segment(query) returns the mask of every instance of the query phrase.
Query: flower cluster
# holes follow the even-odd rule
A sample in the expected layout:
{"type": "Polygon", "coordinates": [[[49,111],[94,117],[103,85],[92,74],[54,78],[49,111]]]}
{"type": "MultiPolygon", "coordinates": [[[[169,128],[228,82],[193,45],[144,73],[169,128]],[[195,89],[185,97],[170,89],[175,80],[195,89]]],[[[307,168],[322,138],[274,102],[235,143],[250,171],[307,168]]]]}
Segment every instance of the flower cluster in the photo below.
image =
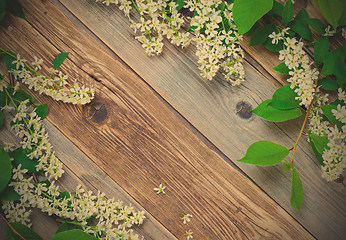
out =
{"type": "Polygon", "coordinates": [[[289,75],[291,76],[287,81],[291,83],[291,88],[294,89],[298,96],[295,98],[301,101],[301,106],[309,106],[312,102],[316,89],[316,81],[318,78],[319,73],[316,68],[311,67],[312,63],[306,53],[303,49],[303,42],[295,40],[297,38],[284,37],[288,30],[288,28],[282,30],[282,32],[278,33],[273,33],[268,36],[273,38],[272,42],[277,44],[279,40],[284,40],[284,49],[279,51],[279,59],[283,61],[289,70],[289,75]]]}
{"type": "Polygon", "coordinates": [[[199,69],[202,71],[202,76],[211,81],[222,66],[225,79],[231,82],[234,86],[239,84],[244,81],[245,73],[242,64],[243,51],[239,46],[239,42],[242,38],[238,33],[237,29],[233,21],[232,12],[233,4],[225,4],[224,1],[218,0],[203,0],[199,1],[195,0],[188,0],[185,7],[190,9],[190,11],[195,12],[195,16],[191,19],[190,27],[196,35],[195,40],[197,44],[197,49],[196,54],[199,58],[198,62],[200,65],[199,69]]]}
{"type": "Polygon", "coordinates": [[[11,64],[15,64],[15,68],[10,71],[14,76],[18,80],[28,85],[30,89],[33,89],[41,94],[43,93],[51,97],[57,101],[62,101],[66,103],[81,104],[85,104],[90,102],[94,97],[94,89],[89,87],[81,86],[76,82],[73,84],[71,86],[67,80],[68,76],[63,74],[62,72],[52,68],[48,69],[50,76],[48,77],[41,75],[38,71],[42,69],[43,60],[36,57],[34,57],[35,61],[30,64],[32,65],[26,64],[27,60],[23,58],[17,53],[16,59],[11,64]]]}
{"type": "Polygon", "coordinates": [[[244,81],[245,75],[244,69],[242,65],[243,51],[239,46],[239,41],[243,39],[238,33],[237,29],[233,21],[232,12],[233,4],[228,4],[221,0],[188,0],[184,2],[184,7],[190,10],[194,15],[191,20],[190,31],[194,32],[195,36],[191,36],[189,32],[182,32],[181,28],[184,23],[183,17],[177,10],[182,7],[175,2],[164,0],[160,1],[144,0],[133,1],[121,0],[96,0],[96,2],[100,1],[108,6],[111,2],[119,5],[119,7],[129,19],[131,26],[135,32],[139,31],[141,34],[135,38],[140,41],[146,53],[150,56],[161,53],[163,46],[163,38],[166,37],[174,45],[185,47],[189,45],[191,41],[195,41],[197,46],[198,63],[200,64],[201,75],[208,80],[212,80],[218,71],[222,69],[226,80],[232,83],[234,86],[239,85],[244,81]],[[131,11],[136,11],[139,15],[139,22],[135,22],[130,15],[131,11]]]}
{"type": "Polygon", "coordinates": [[[28,99],[21,102],[15,107],[17,112],[15,116],[12,121],[11,128],[15,131],[16,135],[20,137],[21,141],[20,143],[22,147],[25,151],[30,152],[27,156],[33,160],[37,160],[36,170],[39,171],[41,170],[44,171],[46,176],[49,180],[54,179],[56,180],[61,177],[64,172],[62,165],[57,158],[54,153],[51,145],[49,141],[48,135],[44,127],[41,119],[35,111],[30,111],[27,105],[29,101],[28,99]]]}
{"type": "Polygon", "coordinates": [[[345,163],[346,155],[346,110],[345,106],[346,102],[346,93],[339,87],[338,94],[338,99],[340,103],[336,105],[336,109],[330,110],[338,122],[343,123],[338,126],[333,124],[328,121],[323,121],[323,112],[321,106],[328,101],[328,96],[320,94],[316,94],[315,101],[315,106],[313,106],[310,116],[310,120],[309,129],[310,132],[319,136],[326,137],[328,141],[327,147],[323,152],[322,156],[323,160],[322,171],[323,171],[322,176],[324,178],[328,181],[332,181],[337,179],[343,171],[346,166],[346,161],[345,163]]]}
{"type": "MultiPolygon", "coordinates": [[[[31,162],[30,165],[34,164],[35,168],[25,168],[22,163],[17,164],[22,160],[13,159],[12,180],[9,184],[19,194],[20,198],[14,201],[2,201],[2,208],[9,222],[19,222],[31,226],[29,217],[31,212],[31,208],[38,208],[49,215],[53,215],[65,220],[60,222],[66,222],[81,227],[85,232],[90,233],[101,239],[139,239],[139,236],[133,233],[132,226],[142,224],[145,218],[143,211],[137,211],[131,206],[124,205],[123,202],[112,199],[106,199],[104,194],[99,192],[95,195],[90,191],[86,191],[79,186],[72,192],[61,191],[54,181],[61,177],[64,171],[61,163],[56,156],[49,141],[49,136],[45,129],[36,107],[33,111],[29,105],[28,107],[29,99],[20,102],[15,97],[15,92],[10,92],[12,88],[0,81],[1,90],[6,93],[6,106],[14,105],[10,111],[15,110],[16,113],[10,124],[12,128],[20,139],[20,148],[14,150],[24,152],[31,162]],[[38,182],[38,177],[44,177],[39,175],[45,175],[46,180],[38,182]]],[[[1,147],[8,152],[13,152],[13,146],[12,144],[6,143],[1,147]]]]}
{"type": "MultiPolygon", "coordinates": [[[[141,34],[135,38],[140,41],[147,55],[151,56],[162,52],[163,44],[163,38],[165,37],[170,40],[172,44],[184,47],[190,44],[189,33],[183,33],[179,31],[184,21],[177,9],[178,6],[175,2],[146,0],[132,1],[121,0],[119,1],[101,1],[108,6],[111,2],[119,5],[119,9],[128,17],[135,34],[138,30],[141,34]],[[140,15],[139,22],[133,20],[130,15],[132,8],[140,15]]],[[[97,3],[100,0],[96,0],[97,3]]]]}

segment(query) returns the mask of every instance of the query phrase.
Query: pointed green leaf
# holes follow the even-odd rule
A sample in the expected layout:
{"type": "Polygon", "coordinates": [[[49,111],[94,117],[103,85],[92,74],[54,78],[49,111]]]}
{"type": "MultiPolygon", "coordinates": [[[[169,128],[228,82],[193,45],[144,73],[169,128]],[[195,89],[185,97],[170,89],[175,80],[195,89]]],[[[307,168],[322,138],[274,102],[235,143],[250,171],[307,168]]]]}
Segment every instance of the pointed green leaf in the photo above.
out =
{"type": "Polygon", "coordinates": [[[311,40],[311,31],[308,25],[305,21],[306,20],[300,19],[296,19],[291,23],[289,24],[290,28],[298,34],[303,38],[307,40],[311,40]]]}
{"type": "Polygon", "coordinates": [[[321,107],[324,114],[330,122],[331,122],[335,125],[341,130],[343,125],[339,120],[338,121],[332,112],[332,110],[336,110],[337,108],[337,106],[333,105],[324,105],[321,107]]]}
{"type": "Polygon", "coordinates": [[[57,234],[61,232],[67,231],[70,230],[76,229],[76,226],[72,224],[66,223],[64,223],[60,225],[57,230],[56,233],[57,234]]]}
{"type": "Polygon", "coordinates": [[[250,41],[250,46],[255,46],[263,43],[268,39],[268,35],[274,31],[275,31],[275,27],[271,25],[266,25],[266,26],[262,28],[258,28],[252,33],[250,41]]]}
{"type": "Polygon", "coordinates": [[[0,192],[2,192],[5,188],[9,182],[11,178],[12,172],[12,166],[9,154],[6,152],[5,152],[3,148],[0,148],[0,192]]]}
{"type": "Polygon", "coordinates": [[[292,167],[293,166],[292,162],[284,162],[283,160],[283,164],[282,169],[283,173],[285,173],[289,171],[292,167]]]}
{"type": "Polygon", "coordinates": [[[310,138],[309,144],[310,142],[311,149],[312,149],[314,154],[316,158],[316,159],[321,166],[324,166],[325,165],[323,161],[324,161],[322,157],[322,154],[319,153],[316,148],[314,144],[311,140],[310,138]]]}
{"type": "Polygon", "coordinates": [[[10,157],[14,159],[13,164],[17,167],[20,163],[22,167],[23,168],[28,170],[28,173],[37,173],[36,166],[39,163],[35,160],[33,160],[28,157],[24,149],[20,147],[15,150],[9,153],[10,157]]]}
{"type": "Polygon", "coordinates": [[[34,231],[25,225],[21,223],[17,222],[13,222],[15,223],[10,223],[13,228],[25,239],[36,240],[42,240],[42,238],[34,231]]]}
{"type": "Polygon", "coordinates": [[[6,0],[6,10],[8,11],[14,15],[21,18],[25,19],[25,15],[23,11],[22,7],[18,0],[6,0]]]}
{"type": "Polygon", "coordinates": [[[317,66],[318,66],[324,61],[328,54],[329,50],[329,42],[327,37],[320,37],[316,42],[314,46],[314,58],[317,66]]]}
{"type": "Polygon", "coordinates": [[[6,102],[7,104],[9,100],[5,91],[0,91],[0,108],[1,108],[6,105],[6,102]]]}
{"type": "Polygon", "coordinates": [[[24,101],[28,99],[29,100],[28,105],[34,103],[33,98],[30,94],[25,91],[21,89],[18,89],[15,93],[13,97],[16,100],[20,102],[24,101]]]}
{"type": "Polygon", "coordinates": [[[236,25],[238,29],[239,34],[242,35],[250,30],[251,28],[255,23],[259,19],[269,11],[272,9],[273,4],[273,0],[236,0],[234,1],[233,10],[233,18],[236,25]]]}
{"type": "Polygon", "coordinates": [[[0,19],[1,21],[4,16],[5,16],[6,12],[6,4],[5,0],[0,0],[0,19]]]}
{"type": "Polygon", "coordinates": [[[4,115],[1,109],[0,112],[0,127],[1,127],[4,121],[4,115]]]}
{"type": "Polygon", "coordinates": [[[69,53],[67,52],[61,52],[63,53],[59,53],[53,61],[53,64],[54,68],[58,68],[65,60],[67,57],[69,53]]]}
{"type": "Polygon", "coordinates": [[[308,14],[308,13],[305,8],[304,8],[300,10],[297,14],[295,18],[296,20],[300,20],[305,22],[306,24],[306,21],[310,18],[308,14]]]}
{"type": "Polygon", "coordinates": [[[324,25],[320,19],[314,18],[310,18],[306,20],[307,22],[314,30],[322,35],[325,33],[325,29],[324,25]]]}
{"type": "Polygon", "coordinates": [[[337,90],[339,87],[338,83],[334,80],[330,78],[326,78],[328,77],[320,79],[319,78],[318,84],[322,89],[327,90],[337,90]]]}
{"type": "Polygon", "coordinates": [[[37,115],[41,118],[42,121],[48,114],[48,104],[41,104],[37,106],[34,111],[38,114],[37,115]]]}
{"type": "Polygon", "coordinates": [[[284,74],[288,75],[290,71],[290,70],[283,61],[282,63],[281,63],[275,67],[273,69],[283,74],[284,74]]]}
{"type": "Polygon", "coordinates": [[[267,48],[265,49],[267,49],[272,52],[278,52],[283,49],[283,41],[281,40],[278,41],[278,44],[272,44],[272,40],[268,38],[263,45],[267,48]]]}
{"type": "Polygon", "coordinates": [[[285,25],[291,21],[293,17],[293,7],[292,2],[291,0],[287,0],[287,1],[284,7],[282,15],[282,25],[285,25]]]}
{"type": "Polygon", "coordinates": [[[21,197],[14,189],[12,186],[6,186],[6,187],[0,194],[0,200],[5,201],[12,201],[19,200],[21,197]]]}
{"type": "Polygon", "coordinates": [[[301,208],[304,198],[302,183],[300,179],[299,175],[296,169],[294,168],[292,172],[291,187],[290,203],[292,207],[298,210],[301,208]]]}
{"type": "Polygon", "coordinates": [[[270,105],[270,104],[272,100],[268,99],[263,102],[256,108],[252,110],[252,112],[261,117],[269,121],[274,122],[281,122],[289,120],[294,119],[302,115],[301,109],[297,108],[287,110],[277,109],[270,105]]]}
{"type": "Polygon", "coordinates": [[[280,3],[276,1],[273,2],[273,6],[272,8],[268,13],[268,15],[272,17],[279,16],[281,17],[282,15],[284,6],[280,3]]]}
{"type": "Polygon", "coordinates": [[[176,9],[178,11],[184,7],[185,3],[185,1],[183,0],[174,0],[174,3],[175,1],[177,5],[178,5],[176,9]]]}
{"type": "Polygon", "coordinates": [[[326,137],[319,136],[311,133],[309,136],[310,136],[310,140],[313,142],[316,149],[320,154],[323,154],[324,150],[330,148],[326,145],[330,142],[329,141],[326,137]]]}
{"type": "Polygon", "coordinates": [[[239,161],[245,163],[252,164],[260,166],[271,166],[275,165],[279,163],[289,154],[289,150],[283,146],[267,141],[260,141],[253,143],[248,149],[244,157],[238,160],[239,161]]]}
{"type": "Polygon", "coordinates": [[[343,12],[343,8],[344,6],[342,2],[344,0],[315,0],[317,6],[321,12],[322,14],[326,19],[333,27],[335,29],[337,28],[339,20],[341,19],[343,12]]]}
{"type": "Polygon", "coordinates": [[[55,235],[51,238],[48,240],[64,240],[68,239],[79,240],[95,240],[99,239],[86,233],[79,229],[72,229],[74,230],[69,230],[61,232],[55,235]]]}
{"type": "MultiPolygon", "coordinates": [[[[4,54],[3,57],[3,59],[5,63],[6,67],[8,71],[15,69],[16,69],[16,65],[11,63],[16,60],[16,58],[11,56],[12,55],[6,54],[4,54]]],[[[6,51],[14,55],[15,56],[17,55],[12,52],[8,51],[6,51]]]]}
{"type": "Polygon", "coordinates": [[[277,89],[273,95],[270,105],[278,109],[291,109],[299,107],[301,101],[296,99],[298,96],[294,89],[291,89],[290,84],[288,84],[284,86],[278,89],[277,89]]]}

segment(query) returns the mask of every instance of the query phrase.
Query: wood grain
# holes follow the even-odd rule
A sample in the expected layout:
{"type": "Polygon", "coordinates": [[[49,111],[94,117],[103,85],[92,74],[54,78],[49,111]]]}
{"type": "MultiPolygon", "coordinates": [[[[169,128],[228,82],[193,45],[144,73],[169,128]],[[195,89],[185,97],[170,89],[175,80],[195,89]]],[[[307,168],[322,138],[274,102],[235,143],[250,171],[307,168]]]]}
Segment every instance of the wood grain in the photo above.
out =
{"type": "Polygon", "coordinates": [[[51,109],[48,120],[118,184],[123,189],[179,239],[183,239],[185,231],[191,228],[196,239],[252,239],[257,238],[290,239],[294,238],[309,239],[313,237],[284,210],[251,181],[235,170],[207,147],[185,127],[151,90],[149,86],[122,62],[96,41],[77,28],[49,2],[40,3],[25,1],[27,21],[12,18],[2,24],[3,39],[5,47],[21,52],[23,56],[36,55],[50,59],[60,51],[70,51],[69,62],[86,82],[94,83],[98,91],[97,98],[90,105],[82,107],[60,104],[43,97],[42,101],[48,101],[51,109]],[[183,225],[178,212],[190,213],[194,216],[191,224],[183,225]],[[167,186],[166,194],[156,195],[153,190],[160,182],[167,186]],[[13,26],[13,32],[8,32],[5,27],[9,25],[13,26]],[[45,46],[44,57],[40,46],[45,46]],[[45,17],[40,16],[45,13],[45,17]]]}
{"type": "MultiPolygon", "coordinates": [[[[65,172],[62,178],[57,181],[57,184],[60,185],[62,190],[70,191],[74,191],[77,185],[81,184],[87,191],[92,190],[96,195],[98,191],[105,193],[106,198],[112,198],[123,201],[125,205],[132,205],[138,210],[145,211],[142,207],[114,182],[113,180],[82,152],[48,121],[44,120],[45,127],[50,137],[50,141],[59,160],[63,163],[65,172]]],[[[155,218],[146,212],[146,221],[139,227],[133,227],[134,232],[147,239],[177,239],[163,226],[157,222],[155,218]]],[[[53,217],[49,217],[47,214],[43,213],[38,209],[34,208],[31,217],[31,221],[33,224],[33,228],[39,235],[45,239],[47,239],[53,236],[58,227],[58,224],[53,217]]],[[[0,145],[3,141],[12,142],[19,146],[19,140],[9,126],[9,119],[7,119],[4,126],[1,127],[0,136],[0,145]]],[[[5,236],[0,234],[0,239],[5,239],[5,236]]]]}
{"type": "MultiPolygon", "coordinates": [[[[241,118],[236,112],[237,103],[245,102],[254,108],[262,101],[271,97],[274,92],[280,85],[277,81],[273,82],[266,74],[259,73],[253,66],[245,62],[247,80],[241,88],[232,88],[218,76],[215,81],[209,82],[200,78],[193,46],[183,50],[167,44],[161,56],[150,58],[146,56],[140,45],[135,39],[127,19],[118,10],[115,6],[108,7],[90,2],[61,0],[65,7],[73,14],[91,31],[126,63],[183,116],[220,150],[236,164],[267,193],[272,197],[310,231],[318,238],[327,239],[331,236],[341,239],[346,233],[342,223],[345,219],[345,190],[340,190],[340,185],[327,183],[320,177],[320,169],[314,158],[306,138],[300,141],[296,157],[295,165],[301,175],[303,183],[305,197],[302,211],[298,212],[292,209],[289,203],[290,181],[290,176],[281,172],[281,166],[262,168],[235,162],[244,155],[248,146],[253,142],[264,139],[276,142],[289,148],[293,146],[301,125],[301,119],[277,124],[268,123],[253,115],[248,119],[241,118]]],[[[269,63],[256,61],[266,69],[273,68],[269,63]]],[[[266,55],[260,52],[251,55],[266,55]]],[[[246,58],[253,58],[247,54],[246,58]]]]}

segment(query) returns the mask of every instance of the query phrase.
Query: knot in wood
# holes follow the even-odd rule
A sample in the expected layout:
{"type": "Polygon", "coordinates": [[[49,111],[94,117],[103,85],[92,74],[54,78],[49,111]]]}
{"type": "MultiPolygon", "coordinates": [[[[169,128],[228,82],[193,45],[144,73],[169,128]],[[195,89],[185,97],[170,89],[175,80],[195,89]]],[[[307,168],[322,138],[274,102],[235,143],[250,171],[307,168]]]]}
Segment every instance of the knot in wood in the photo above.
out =
{"type": "Polygon", "coordinates": [[[236,114],[240,117],[244,119],[247,119],[251,118],[252,114],[251,109],[252,111],[252,106],[248,103],[244,101],[241,101],[236,104],[236,114]]]}
{"type": "Polygon", "coordinates": [[[89,112],[89,116],[93,122],[98,123],[102,123],[105,119],[106,121],[107,115],[108,117],[108,112],[106,107],[103,103],[99,102],[96,102],[90,106],[89,112]]]}

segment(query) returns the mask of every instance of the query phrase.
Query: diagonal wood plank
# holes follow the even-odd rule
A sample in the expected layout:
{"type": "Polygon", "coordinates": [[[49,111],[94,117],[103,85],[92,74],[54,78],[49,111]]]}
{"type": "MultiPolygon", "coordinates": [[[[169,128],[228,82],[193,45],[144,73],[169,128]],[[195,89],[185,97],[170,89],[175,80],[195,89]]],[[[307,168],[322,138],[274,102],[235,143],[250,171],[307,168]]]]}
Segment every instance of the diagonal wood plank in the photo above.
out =
{"type": "MultiPolygon", "coordinates": [[[[77,185],[81,184],[87,191],[92,190],[95,194],[99,191],[105,193],[106,198],[112,198],[123,201],[125,205],[132,205],[138,210],[145,210],[136,202],[123,190],[103,171],[89,158],[81,151],[48,121],[44,120],[45,127],[50,137],[50,141],[59,160],[63,163],[65,172],[62,178],[57,181],[58,185],[60,185],[62,190],[74,191],[77,185]]],[[[146,221],[139,227],[135,226],[133,228],[135,232],[146,239],[176,239],[167,229],[157,222],[155,218],[146,212],[146,221]]],[[[31,220],[33,224],[33,228],[39,235],[45,239],[52,237],[57,229],[58,224],[53,217],[51,217],[35,208],[31,216],[31,220]]],[[[19,146],[19,140],[9,126],[9,118],[1,128],[0,135],[0,145],[3,141],[12,142],[19,146]]],[[[5,239],[4,235],[0,234],[0,239],[5,239]]]]}
{"type": "Polygon", "coordinates": [[[70,51],[70,64],[75,67],[80,75],[84,72],[89,73],[83,76],[87,82],[92,82],[96,79],[95,85],[98,90],[98,96],[91,105],[82,107],[60,104],[43,97],[42,99],[49,102],[51,109],[48,120],[91,159],[141,205],[179,239],[183,239],[185,231],[190,228],[194,230],[194,238],[209,239],[286,238],[284,239],[299,238],[309,239],[313,237],[286,212],[253,183],[231,167],[207,147],[186,128],[141,79],[96,41],[77,28],[49,2],[41,4],[28,1],[25,3],[28,22],[13,18],[2,24],[3,40],[5,46],[15,51],[19,51],[25,56],[31,54],[50,59],[60,51],[70,51]],[[190,213],[194,216],[191,225],[183,225],[177,212],[190,213]],[[167,186],[167,195],[157,195],[151,190],[161,182],[167,186]],[[13,28],[12,32],[5,31],[9,23],[13,28]],[[41,17],[40,13],[45,13],[46,17],[41,17]]]}
{"type": "Polygon", "coordinates": [[[270,98],[279,85],[258,72],[251,65],[244,63],[248,81],[241,88],[232,88],[220,78],[216,81],[208,82],[199,77],[193,46],[183,50],[167,44],[161,56],[150,58],[146,56],[140,45],[135,39],[127,19],[114,6],[110,7],[98,5],[92,1],[71,1],[61,0],[65,7],[69,9],[80,21],[121,58],[140,76],[208,139],[227,156],[231,159],[263,189],[278,202],[316,236],[323,239],[328,239],[331,235],[337,239],[342,239],[346,233],[343,224],[345,220],[345,190],[340,190],[340,185],[322,180],[319,167],[314,158],[306,139],[301,141],[299,145],[300,148],[296,155],[296,167],[301,174],[305,195],[303,207],[300,213],[292,209],[289,204],[290,176],[282,174],[280,166],[264,168],[246,165],[235,161],[243,156],[247,148],[252,142],[263,139],[270,140],[291,148],[299,131],[301,120],[275,124],[268,123],[255,116],[248,119],[240,118],[240,114],[236,114],[237,105],[243,101],[248,103],[253,107],[263,100],[270,98]]]}

